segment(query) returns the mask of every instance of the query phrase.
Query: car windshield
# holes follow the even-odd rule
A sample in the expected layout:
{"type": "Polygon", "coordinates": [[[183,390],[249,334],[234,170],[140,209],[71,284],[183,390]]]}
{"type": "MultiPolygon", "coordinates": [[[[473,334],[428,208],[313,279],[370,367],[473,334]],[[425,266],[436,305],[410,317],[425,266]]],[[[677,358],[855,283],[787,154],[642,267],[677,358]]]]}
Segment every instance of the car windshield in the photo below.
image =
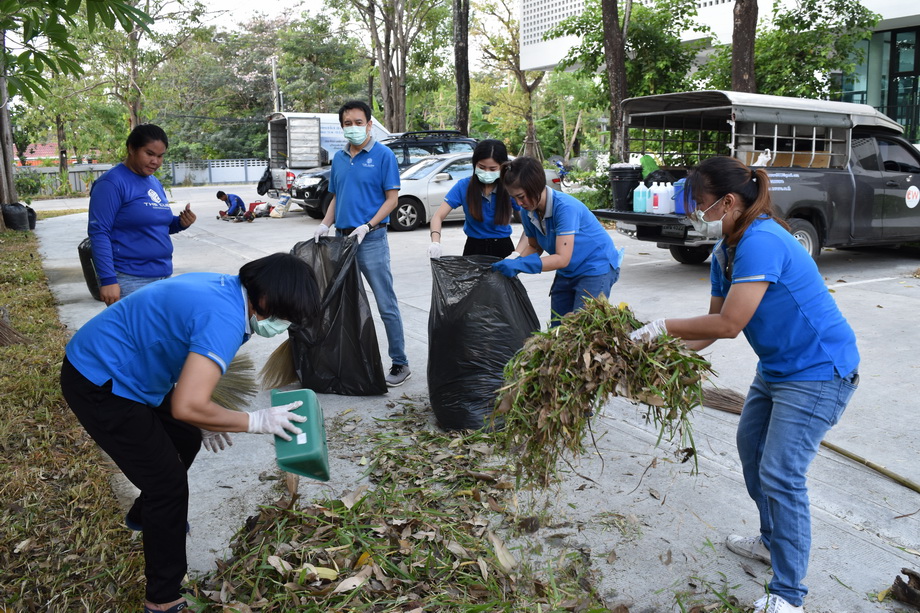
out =
{"type": "Polygon", "coordinates": [[[401,174],[401,179],[415,180],[423,178],[427,176],[439,165],[442,160],[432,157],[425,158],[406,168],[401,174]]]}

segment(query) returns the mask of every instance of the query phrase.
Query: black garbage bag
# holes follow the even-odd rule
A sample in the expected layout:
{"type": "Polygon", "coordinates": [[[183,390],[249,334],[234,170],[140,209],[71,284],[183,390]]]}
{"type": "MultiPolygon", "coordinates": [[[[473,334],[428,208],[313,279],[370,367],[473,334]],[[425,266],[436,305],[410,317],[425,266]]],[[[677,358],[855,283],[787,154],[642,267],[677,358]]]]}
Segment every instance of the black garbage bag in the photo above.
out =
{"type": "Polygon", "coordinates": [[[5,226],[10,230],[21,231],[29,231],[30,227],[27,207],[21,203],[16,203],[0,205],[2,209],[2,215],[5,226]]]}
{"type": "Polygon", "coordinates": [[[262,176],[257,184],[257,193],[261,196],[266,194],[272,186],[272,174],[270,168],[266,168],[262,176]]]}
{"type": "Polygon", "coordinates": [[[92,297],[97,301],[101,301],[100,286],[99,278],[94,264],[91,240],[88,236],[78,246],[78,255],[81,265],[86,285],[92,297]]]}
{"type": "Polygon", "coordinates": [[[477,429],[484,426],[494,407],[498,389],[502,386],[504,366],[532,333],[540,328],[540,323],[524,287],[518,279],[511,279],[491,269],[491,264],[499,259],[491,256],[446,256],[431,260],[433,286],[431,307],[429,315],[429,352],[427,373],[430,403],[440,426],[445,429],[477,429]]]}
{"type": "Polygon", "coordinates": [[[377,395],[386,393],[387,389],[373,318],[357,261],[357,240],[339,237],[321,237],[319,243],[311,240],[296,244],[291,252],[312,266],[322,298],[322,315],[313,326],[291,326],[290,336],[294,366],[303,387],[318,393],[334,393],[344,395],[377,395]]]}

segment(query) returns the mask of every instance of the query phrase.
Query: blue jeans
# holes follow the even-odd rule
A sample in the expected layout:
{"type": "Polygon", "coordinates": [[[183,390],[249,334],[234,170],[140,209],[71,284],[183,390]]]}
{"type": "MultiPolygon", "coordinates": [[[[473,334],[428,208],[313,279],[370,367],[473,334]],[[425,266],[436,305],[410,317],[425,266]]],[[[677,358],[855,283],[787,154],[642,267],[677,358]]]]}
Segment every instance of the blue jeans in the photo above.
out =
{"type": "Polygon", "coordinates": [[[142,277],[116,272],[116,280],[119,285],[120,291],[120,299],[125,297],[147,285],[155,281],[168,278],[167,276],[157,277],[142,277]]]}
{"type": "Polygon", "coordinates": [[[584,299],[603,295],[609,298],[611,286],[618,280],[620,272],[619,268],[610,267],[608,273],[594,276],[566,277],[556,274],[550,290],[551,304],[551,316],[550,327],[554,327],[559,325],[561,317],[566,314],[582,308],[584,299]]]}
{"type": "Polygon", "coordinates": [[[360,269],[373,293],[380,316],[384,324],[388,342],[388,352],[393,364],[404,365],[409,363],[405,351],[405,342],[402,322],[396,295],[394,290],[386,228],[382,227],[367,234],[357,250],[357,258],[360,269]]]}
{"type": "Polygon", "coordinates": [[[855,371],[846,377],[835,376],[831,381],[809,381],[768,382],[758,373],[755,377],[747,396],[738,426],[737,443],[747,490],[759,509],[761,534],[764,545],[770,550],[773,574],[768,591],[783,598],[794,606],[801,606],[808,589],[802,583],[807,571],[811,540],[809,500],[806,487],[806,473],[818,450],[823,437],[840,418],[857,387],[858,376],[855,371]]]}

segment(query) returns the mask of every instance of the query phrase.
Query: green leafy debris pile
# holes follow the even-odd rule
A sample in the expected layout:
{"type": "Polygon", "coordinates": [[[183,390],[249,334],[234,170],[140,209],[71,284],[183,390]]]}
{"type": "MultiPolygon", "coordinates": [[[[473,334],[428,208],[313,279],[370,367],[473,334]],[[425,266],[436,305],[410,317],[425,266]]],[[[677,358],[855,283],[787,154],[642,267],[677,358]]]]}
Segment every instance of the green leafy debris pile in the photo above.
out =
{"type": "Polygon", "coordinates": [[[551,595],[538,588],[546,582],[527,579],[522,566],[497,533],[498,527],[514,509],[508,499],[513,487],[506,465],[497,464],[489,433],[445,433],[431,427],[428,407],[409,404],[378,423],[377,431],[368,438],[373,445],[368,473],[373,486],[363,485],[337,499],[326,499],[307,504],[267,506],[248,520],[231,545],[232,557],[218,564],[218,569],[192,586],[197,603],[210,609],[277,611],[306,610],[369,611],[522,611],[566,601],[598,606],[578,583],[558,585],[551,595]]]}
{"type": "Polygon", "coordinates": [[[615,307],[602,298],[587,300],[584,308],[564,316],[559,326],[534,334],[505,367],[505,385],[500,391],[497,408],[493,413],[494,424],[501,425],[501,435],[496,437],[497,451],[515,457],[519,481],[545,487],[555,476],[557,462],[568,454],[576,456],[584,452],[584,438],[590,427],[591,419],[611,396],[621,396],[645,406],[644,419],[659,427],[659,439],[679,440],[687,460],[694,454],[689,416],[692,409],[702,403],[702,380],[712,371],[710,363],[688,348],[679,340],[664,335],[648,344],[629,340],[629,333],[642,326],[625,303],[615,307]]]}

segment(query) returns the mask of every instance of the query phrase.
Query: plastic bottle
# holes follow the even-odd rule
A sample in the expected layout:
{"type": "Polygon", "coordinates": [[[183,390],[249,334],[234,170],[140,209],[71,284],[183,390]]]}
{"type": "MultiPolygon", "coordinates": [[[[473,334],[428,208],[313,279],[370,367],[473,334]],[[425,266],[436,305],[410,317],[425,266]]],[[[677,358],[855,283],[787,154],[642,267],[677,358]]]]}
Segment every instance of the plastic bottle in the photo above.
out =
{"type": "Polygon", "coordinates": [[[641,180],[633,192],[633,212],[647,212],[647,202],[649,194],[649,189],[641,180]]]}
{"type": "Polygon", "coordinates": [[[674,193],[674,187],[672,183],[663,183],[664,193],[663,213],[668,214],[675,214],[674,193]]]}
{"type": "Polygon", "coordinates": [[[649,192],[650,205],[647,211],[656,214],[662,214],[664,210],[663,207],[666,207],[663,200],[664,192],[661,182],[654,182],[649,192]]]}

